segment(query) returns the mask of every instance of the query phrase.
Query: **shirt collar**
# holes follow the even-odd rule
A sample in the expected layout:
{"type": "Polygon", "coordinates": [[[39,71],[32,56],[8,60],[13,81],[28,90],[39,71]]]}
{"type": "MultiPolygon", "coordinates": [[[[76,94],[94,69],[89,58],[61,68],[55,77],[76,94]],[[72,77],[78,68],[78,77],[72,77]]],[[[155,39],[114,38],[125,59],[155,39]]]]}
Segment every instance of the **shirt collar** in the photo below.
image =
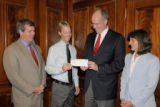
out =
{"type": "Polygon", "coordinates": [[[27,47],[28,47],[29,43],[25,41],[21,38],[20,37],[21,42],[27,47]]]}
{"type": "Polygon", "coordinates": [[[65,46],[67,45],[61,38],[60,43],[65,46]]]}
{"type": "Polygon", "coordinates": [[[101,36],[103,36],[104,37],[107,33],[109,29],[108,25],[106,29],[102,31],[101,36]]]}

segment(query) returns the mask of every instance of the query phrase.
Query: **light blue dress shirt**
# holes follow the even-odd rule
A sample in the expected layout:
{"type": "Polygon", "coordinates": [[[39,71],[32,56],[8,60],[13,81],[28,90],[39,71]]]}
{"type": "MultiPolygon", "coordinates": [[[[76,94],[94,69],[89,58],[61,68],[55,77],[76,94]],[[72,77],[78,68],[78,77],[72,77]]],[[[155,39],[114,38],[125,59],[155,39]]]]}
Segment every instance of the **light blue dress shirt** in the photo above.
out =
{"type": "Polygon", "coordinates": [[[21,38],[20,37],[21,42],[26,46],[29,51],[30,51],[29,47],[29,43],[25,41],[21,38]]]}
{"type": "MultiPolygon", "coordinates": [[[[62,67],[64,63],[67,63],[66,45],[66,43],[62,40],[59,41],[59,42],[51,46],[49,49],[46,65],[45,69],[50,76],[51,74],[51,77],[58,80],[63,82],[67,82],[68,84],[68,72],[63,72],[62,67]]],[[[79,84],[77,72],[77,68],[73,67],[72,68],[72,72],[73,80],[75,84],[75,86],[79,86],[79,84]]],[[[71,45],[69,45],[70,52],[71,54],[71,58],[76,59],[76,55],[77,53],[75,47],[71,45]]]]}

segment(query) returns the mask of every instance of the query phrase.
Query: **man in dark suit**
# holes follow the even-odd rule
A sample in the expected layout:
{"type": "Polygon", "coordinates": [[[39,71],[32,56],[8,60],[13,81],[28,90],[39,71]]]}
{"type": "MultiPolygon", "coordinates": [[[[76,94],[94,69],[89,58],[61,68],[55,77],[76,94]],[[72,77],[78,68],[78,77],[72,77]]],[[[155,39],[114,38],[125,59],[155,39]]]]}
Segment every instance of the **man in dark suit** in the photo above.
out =
{"type": "Polygon", "coordinates": [[[125,41],[124,37],[110,29],[107,25],[108,19],[108,15],[106,11],[102,9],[98,9],[93,13],[92,18],[92,24],[95,31],[95,32],[92,33],[88,35],[85,46],[84,53],[84,58],[89,60],[88,65],[88,67],[81,67],[82,70],[86,72],[85,77],[85,107],[114,107],[115,105],[115,101],[117,89],[118,73],[122,70],[124,66],[125,48],[125,41]]]}

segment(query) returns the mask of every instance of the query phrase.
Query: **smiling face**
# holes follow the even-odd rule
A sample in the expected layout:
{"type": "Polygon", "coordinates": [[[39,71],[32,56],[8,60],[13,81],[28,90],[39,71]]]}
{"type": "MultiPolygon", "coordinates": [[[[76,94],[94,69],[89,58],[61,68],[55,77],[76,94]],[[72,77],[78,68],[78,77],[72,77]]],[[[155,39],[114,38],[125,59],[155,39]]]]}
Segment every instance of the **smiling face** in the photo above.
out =
{"type": "Polygon", "coordinates": [[[27,24],[23,27],[25,27],[25,30],[24,31],[20,30],[19,29],[20,36],[23,40],[29,43],[33,41],[35,34],[35,27],[33,26],[31,26],[27,24]]]}
{"type": "Polygon", "coordinates": [[[137,52],[138,50],[138,41],[134,38],[130,38],[129,45],[131,46],[131,50],[137,52]]]}
{"type": "Polygon", "coordinates": [[[57,33],[61,36],[61,38],[64,42],[68,44],[70,40],[71,36],[71,30],[70,26],[62,26],[61,29],[62,30],[57,33]]]}
{"type": "Polygon", "coordinates": [[[100,34],[104,31],[102,30],[105,30],[107,26],[107,19],[104,19],[102,15],[100,10],[96,11],[95,11],[92,16],[92,24],[95,31],[99,34],[100,34]]]}

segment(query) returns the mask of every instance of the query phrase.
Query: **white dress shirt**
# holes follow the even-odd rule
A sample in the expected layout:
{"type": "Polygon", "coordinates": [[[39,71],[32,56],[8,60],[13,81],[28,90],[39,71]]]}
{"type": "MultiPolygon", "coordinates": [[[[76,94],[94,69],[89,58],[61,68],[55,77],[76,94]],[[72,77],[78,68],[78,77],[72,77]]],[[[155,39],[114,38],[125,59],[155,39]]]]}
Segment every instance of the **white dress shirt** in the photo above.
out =
{"type": "MultiPolygon", "coordinates": [[[[51,46],[49,49],[46,65],[45,69],[50,76],[51,74],[51,77],[57,80],[68,83],[68,72],[63,72],[62,67],[64,63],[67,63],[66,45],[66,43],[62,40],[59,41],[59,42],[51,46]]],[[[75,86],[79,86],[79,82],[77,72],[77,68],[73,67],[72,68],[72,74],[73,80],[75,84],[75,86]]],[[[75,47],[71,45],[69,45],[70,52],[71,54],[71,58],[76,59],[76,55],[77,53],[75,47]]]]}
{"type": "Polygon", "coordinates": [[[135,60],[135,57],[136,53],[135,51],[132,57],[131,62],[130,73],[129,77],[131,77],[135,66],[137,62],[140,57],[139,55],[135,60]]]}
{"type": "MultiPolygon", "coordinates": [[[[107,28],[101,33],[100,44],[101,44],[107,33],[108,33],[109,27],[107,25],[107,28]]],[[[98,38],[99,34],[97,34],[96,37],[94,45],[95,47],[95,44],[98,38]]],[[[99,45],[99,46],[100,46],[101,45],[99,45]]]]}

